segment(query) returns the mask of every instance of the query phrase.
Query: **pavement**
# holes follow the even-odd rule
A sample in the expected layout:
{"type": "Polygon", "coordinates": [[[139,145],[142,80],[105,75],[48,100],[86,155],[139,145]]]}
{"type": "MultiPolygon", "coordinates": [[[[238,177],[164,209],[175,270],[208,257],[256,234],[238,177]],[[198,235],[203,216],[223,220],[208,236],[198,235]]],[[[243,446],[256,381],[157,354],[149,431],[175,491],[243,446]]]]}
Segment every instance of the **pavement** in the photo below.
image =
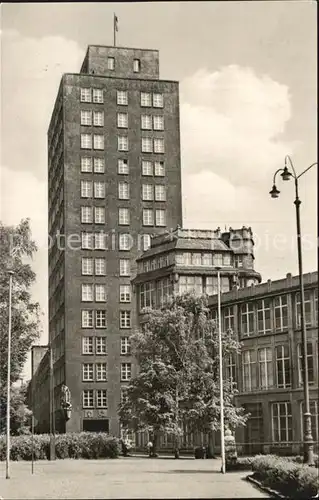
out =
{"type": "Polygon", "coordinates": [[[244,479],[249,472],[229,472],[224,475],[220,473],[221,463],[219,459],[205,460],[196,460],[192,458],[174,459],[170,457],[163,457],[152,459],[144,457],[122,457],[118,459],[84,460],[73,460],[39,461],[34,463],[34,474],[31,474],[31,462],[10,462],[10,479],[5,479],[5,462],[0,462],[0,499],[108,499],[131,499],[138,498],[161,499],[204,498],[271,498],[244,479]]]}

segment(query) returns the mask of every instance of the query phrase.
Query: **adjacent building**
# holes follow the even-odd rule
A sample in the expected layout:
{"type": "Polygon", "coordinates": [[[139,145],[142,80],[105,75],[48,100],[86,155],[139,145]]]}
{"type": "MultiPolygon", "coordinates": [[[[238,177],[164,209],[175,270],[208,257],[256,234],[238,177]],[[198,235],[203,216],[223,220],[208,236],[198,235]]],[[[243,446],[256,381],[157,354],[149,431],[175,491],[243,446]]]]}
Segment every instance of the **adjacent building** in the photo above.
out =
{"type": "Polygon", "coordinates": [[[136,321],[135,303],[132,297],[131,280],[136,274],[135,259],[149,246],[150,236],[175,227],[182,222],[179,107],[179,86],[177,81],[159,80],[159,52],[154,50],[89,45],[80,73],[63,75],[58,92],[48,132],[48,183],[50,247],[49,252],[49,340],[53,356],[54,400],[55,426],[59,432],[88,430],[95,431],[108,431],[114,435],[119,435],[119,422],[117,416],[122,384],[130,380],[134,370],[130,354],[129,339],[132,328],[136,321]],[[67,422],[60,418],[60,389],[63,382],[70,388],[72,399],[72,418],[67,422]]]}

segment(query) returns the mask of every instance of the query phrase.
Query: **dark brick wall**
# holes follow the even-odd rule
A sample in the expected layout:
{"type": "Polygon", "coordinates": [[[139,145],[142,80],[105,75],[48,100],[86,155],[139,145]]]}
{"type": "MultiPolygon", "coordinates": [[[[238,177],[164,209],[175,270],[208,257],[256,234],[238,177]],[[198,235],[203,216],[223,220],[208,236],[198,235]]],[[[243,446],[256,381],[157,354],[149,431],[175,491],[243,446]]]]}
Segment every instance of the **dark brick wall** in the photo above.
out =
{"type": "MultiPolygon", "coordinates": [[[[136,321],[135,303],[132,297],[132,304],[119,304],[119,283],[130,283],[130,278],[119,278],[119,259],[127,257],[131,259],[132,279],[137,266],[133,262],[139,253],[136,244],[130,252],[118,251],[118,232],[129,232],[136,243],[139,233],[155,233],[164,232],[165,228],[154,227],[142,228],[142,208],[149,206],[160,208],[166,204],[167,220],[167,228],[173,228],[182,224],[179,119],[179,106],[178,83],[166,81],[133,80],[82,75],[64,75],[64,156],[65,232],[67,236],[74,233],[81,237],[81,230],[98,231],[102,229],[110,234],[107,242],[111,248],[106,251],[87,251],[67,249],[65,253],[65,344],[66,362],[65,371],[66,383],[71,390],[73,410],[72,417],[67,424],[67,431],[80,431],[84,414],[82,408],[81,393],[83,388],[108,388],[108,403],[107,416],[110,420],[110,433],[117,434],[119,430],[117,415],[117,409],[120,399],[120,362],[133,362],[132,358],[120,355],[120,337],[129,334],[130,330],[119,330],[119,309],[132,309],[133,325],[136,321]],[[106,126],[94,128],[95,133],[105,133],[105,151],[83,150],[82,155],[105,156],[105,174],[80,174],[80,132],[94,133],[92,127],[80,127],[80,109],[104,110],[106,126]],[[94,356],[82,356],[81,351],[82,336],[94,334],[107,336],[108,354],[105,358],[99,355],[95,361],[108,362],[108,382],[82,382],[81,363],[94,361],[94,356]],[[82,304],[82,308],[107,309],[107,330],[81,329],[81,283],[107,283],[107,303],[82,304]],[[102,200],[96,198],[92,204],[106,207],[106,226],[80,224],[80,206],[92,203],[80,197],[80,179],[101,180],[106,181],[106,197],[102,200]],[[164,160],[166,167],[166,178],[153,178],[154,183],[165,183],[167,187],[167,202],[141,202],[142,183],[141,170],[141,157],[153,160],[164,160]],[[107,277],[81,277],[81,256],[106,257],[107,263],[107,277]],[[142,113],[164,114],[165,132],[146,133],[140,130],[140,117],[142,113]],[[143,134],[165,137],[165,154],[141,154],[141,138],[143,134]],[[104,89],[104,104],[80,103],[80,86],[104,89]],[[140,91],[164,93],[164,109],[140,107],[140,91]],[[128,227],[118,227],[118,207],[130,207],[131,223],[128,227]],[[124,201],[118,200],[118,180],[128,180],[130,185],[130,200],[124,201]],[[126,135],[126,130],[129,138],[129,153],[121,153],[117,151],[117,135],[121,134],[126,135]],[[129,116],[129,130],[117,128],[116,117],[117,110],[127,112],[129,116]],[[128,158],[130,169],[129,176],[117,174],[117,158],[128,158]],[[128,90],[129,106],[116,106],[116,90],[128,90]],[[115,249],[111,246],[112,234],[115,235],[115,249]]],[[[148,177],[143,181],[149,183],[148,177]]]]}

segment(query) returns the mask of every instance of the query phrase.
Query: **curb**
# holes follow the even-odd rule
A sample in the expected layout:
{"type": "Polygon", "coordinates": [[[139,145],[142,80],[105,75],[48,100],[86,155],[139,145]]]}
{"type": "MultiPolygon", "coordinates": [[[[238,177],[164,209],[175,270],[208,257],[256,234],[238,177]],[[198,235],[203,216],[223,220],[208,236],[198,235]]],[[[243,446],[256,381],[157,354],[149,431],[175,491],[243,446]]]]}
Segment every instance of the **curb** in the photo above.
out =
{"type": "Polygon", "coordinates": [[[268,487],[263,485],[263,484],[254,478],[250,475],[246,476],[246,481],[250,482],[255,485],[261,490],[271,495],[272,498],[276,498],[282,500],[287,498],[287,497],[268,487]]]}

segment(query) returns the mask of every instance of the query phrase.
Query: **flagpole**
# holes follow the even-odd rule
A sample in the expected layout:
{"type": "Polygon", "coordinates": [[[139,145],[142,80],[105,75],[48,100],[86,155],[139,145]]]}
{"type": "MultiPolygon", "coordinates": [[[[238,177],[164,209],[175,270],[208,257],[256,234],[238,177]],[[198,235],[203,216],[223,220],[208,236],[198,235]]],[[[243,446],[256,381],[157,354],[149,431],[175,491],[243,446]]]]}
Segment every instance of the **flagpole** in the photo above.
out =
{"type": "Polygon", "coordinates": [[[113,25],[114,41],[114,48],[116,45],[116,21],[117,23],[116,19],[117,19],[115,14],[114,12],[113,25]]]}

